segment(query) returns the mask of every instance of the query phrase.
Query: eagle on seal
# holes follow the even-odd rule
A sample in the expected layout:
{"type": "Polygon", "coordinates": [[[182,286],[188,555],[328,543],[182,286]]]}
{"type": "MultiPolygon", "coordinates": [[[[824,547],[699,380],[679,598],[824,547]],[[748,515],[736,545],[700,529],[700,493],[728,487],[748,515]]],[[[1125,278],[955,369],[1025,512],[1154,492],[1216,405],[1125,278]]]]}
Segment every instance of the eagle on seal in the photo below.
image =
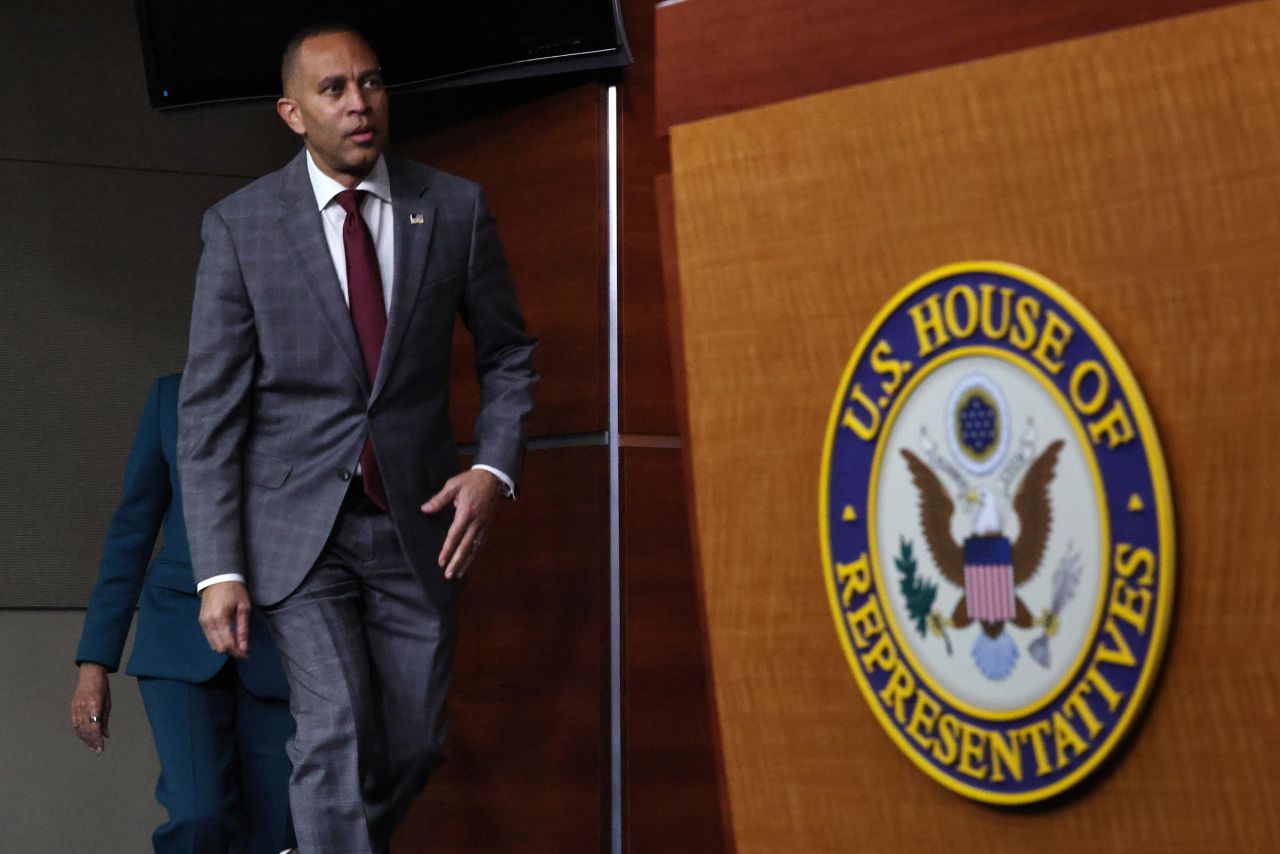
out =
{"type": "Polygon", "coordinates": [[[944,578],[964,591],[948,620],[940,617],[940,622],[960,629],[978,621],[981,627],[971,653],[978,668],[989,679],[1000,681],[1011,673],[1018,658],[1018,649],[1006,629],[1007,622],[1025,630],[1039,624],[1015,590],[1035,576],[1043,560],[1053,520],[1049,491],[1063,442],[1057,439],[1028,467],[1012,503],[1019,522],[1019,537],[1012,543],[1004,533],[996,495],[986,487],[971,491],[964,499],[976,508],[969,536],[958,544],[950,533],[955,504],[933,469],[908,449],[901,449],[920,497],[921,526],[933,559],[944,578]]]}

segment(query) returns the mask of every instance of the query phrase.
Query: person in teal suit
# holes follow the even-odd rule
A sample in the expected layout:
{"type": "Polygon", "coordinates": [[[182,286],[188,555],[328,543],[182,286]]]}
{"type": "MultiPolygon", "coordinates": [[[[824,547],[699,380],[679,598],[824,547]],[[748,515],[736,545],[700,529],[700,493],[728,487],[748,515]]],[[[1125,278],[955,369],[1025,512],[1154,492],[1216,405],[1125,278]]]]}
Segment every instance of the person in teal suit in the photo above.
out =
{"type": "Polygon", "coordinates": [[[117,670],[136,607],[139,621],[126,673],[137,678],[162,768],[155,795],[170,817],[151,837],[156,854],[278,854],[295,846],[287,791],[291,769],[284,745],[295,729],[288,705],[289,690],[277,652],[260,615],[250,614],[253,647],[246,659],[236,661],[211,649],[198,622],[199,605],[190,560],[175,458],[179,373],[159,378],[151,388],[125,472],[122,500],[110,523],[96,584],[93,589],[76,658],[80,673],[71,704],[71,722],[82,742],[100,754],[109,733],[110,695],[108,674],[117,670]],[[164,528],[160,551],[151,559],[156,536],[164,528]]]}

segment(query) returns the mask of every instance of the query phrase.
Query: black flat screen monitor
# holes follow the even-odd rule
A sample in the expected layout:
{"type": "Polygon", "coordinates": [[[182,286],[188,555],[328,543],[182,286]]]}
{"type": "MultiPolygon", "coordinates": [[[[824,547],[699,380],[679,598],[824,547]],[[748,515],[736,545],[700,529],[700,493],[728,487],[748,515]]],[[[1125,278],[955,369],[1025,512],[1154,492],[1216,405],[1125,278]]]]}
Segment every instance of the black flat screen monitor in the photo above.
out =
{"type": "Polygon", "coordinates": [[[230,100],[275,97],[280,93],[279,60],[286,41],[301,28],[319,22],[351,24],[366,36],[377,53],[389,88],[438,88],[505,79],[625,65],[631,61],[617,0],[440,0],[414,3],[401,0],[366,0],[362,3],[237,0],[197,3],[186,0],[137,0],[137,11],[152,106],[159,109],[230,100]]]}

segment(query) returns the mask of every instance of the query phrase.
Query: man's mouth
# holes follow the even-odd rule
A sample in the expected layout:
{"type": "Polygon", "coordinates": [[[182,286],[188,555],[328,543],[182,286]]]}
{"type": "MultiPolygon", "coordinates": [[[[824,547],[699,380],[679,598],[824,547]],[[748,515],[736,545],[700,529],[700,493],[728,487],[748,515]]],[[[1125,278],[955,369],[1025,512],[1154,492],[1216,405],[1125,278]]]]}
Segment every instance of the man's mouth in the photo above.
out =
{"type": "Polygon", "coordinates": [[[369,144],[374,140],[375,134],[373,128],[369,127],[355,129],[347,135],[358,144],[369,144]]]}

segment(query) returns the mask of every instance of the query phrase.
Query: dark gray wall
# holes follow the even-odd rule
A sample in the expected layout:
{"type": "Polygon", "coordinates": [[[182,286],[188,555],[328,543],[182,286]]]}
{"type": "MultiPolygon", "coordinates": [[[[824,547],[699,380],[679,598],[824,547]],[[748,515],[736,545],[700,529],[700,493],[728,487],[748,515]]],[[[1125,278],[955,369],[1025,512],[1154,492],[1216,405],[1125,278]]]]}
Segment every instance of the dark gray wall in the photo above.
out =
{"type": "Polygon", "coordinates": [[[79,0],[11,0],[4,5],[0,42],[0,185],[6,192],[0,211],[0,454],[6,468],[0,495],[0,753],[0,850],[34,853],[71,851],[144,852],[163,813],[153,799],[157,763],[134,679],[113,676],[112,738],[104,756],[91,755],[70,732],[68,706],[76,674],[72,659],[107,522],[118,497],[121,474],[142,401],[154,375],[180,369],[184,358],[192,281],[199,250],[199,216],[211,202],[289,159],[297,145],[266,102],[157,114],[150,110],[132,0],[90,3],[79,0]],[[65,610],[9,610],[16,606],[65,610]]]}
{"type": "Polygon", "coordinates": [[[111,677],[112,711],[109,722],[112,735],[103,754],[95,756],[73,735],[69,722],[69,702],[76,674],[68,655],[79,635],[83,611],[0,611],[0,700],[0,851],[27,854],[52,854],[64,852],[99,852],[103,854],[142,854],[150,851],[150,834],[166,817],[153,795],[159,765],[135,679],[120,676],[111,677]]]}
{"type": "Polygon", "coordinates": [[[149,107],[133,1],[125,0],[87,3],[82,0],[6,0],[0,66],[9,76],[0,91],[0,105],[7,132],[0,136],[0,159],[100,165],[154,171],[255,177],[295,152],[295,144],[268,104],[260,102],[197,108],[173,113],[153,113],[149,107]]]}
{"type": "Polygon", "coordinates": [[[298,145],[266,101],[156,114],[149,106],[133,2],[20,1],[6,4],[0,47],[0,112],[5,118],[0,140],[0,181],[9,202],[0,206],[0,453],[7,462],[4,488],[0,492],[0,607],[76,607],[85,604],[142,400],[154,376],[182,368],[185,351],[191,287],[199,250],[199,218],[207,205],[290,158],[298,145]]]}

